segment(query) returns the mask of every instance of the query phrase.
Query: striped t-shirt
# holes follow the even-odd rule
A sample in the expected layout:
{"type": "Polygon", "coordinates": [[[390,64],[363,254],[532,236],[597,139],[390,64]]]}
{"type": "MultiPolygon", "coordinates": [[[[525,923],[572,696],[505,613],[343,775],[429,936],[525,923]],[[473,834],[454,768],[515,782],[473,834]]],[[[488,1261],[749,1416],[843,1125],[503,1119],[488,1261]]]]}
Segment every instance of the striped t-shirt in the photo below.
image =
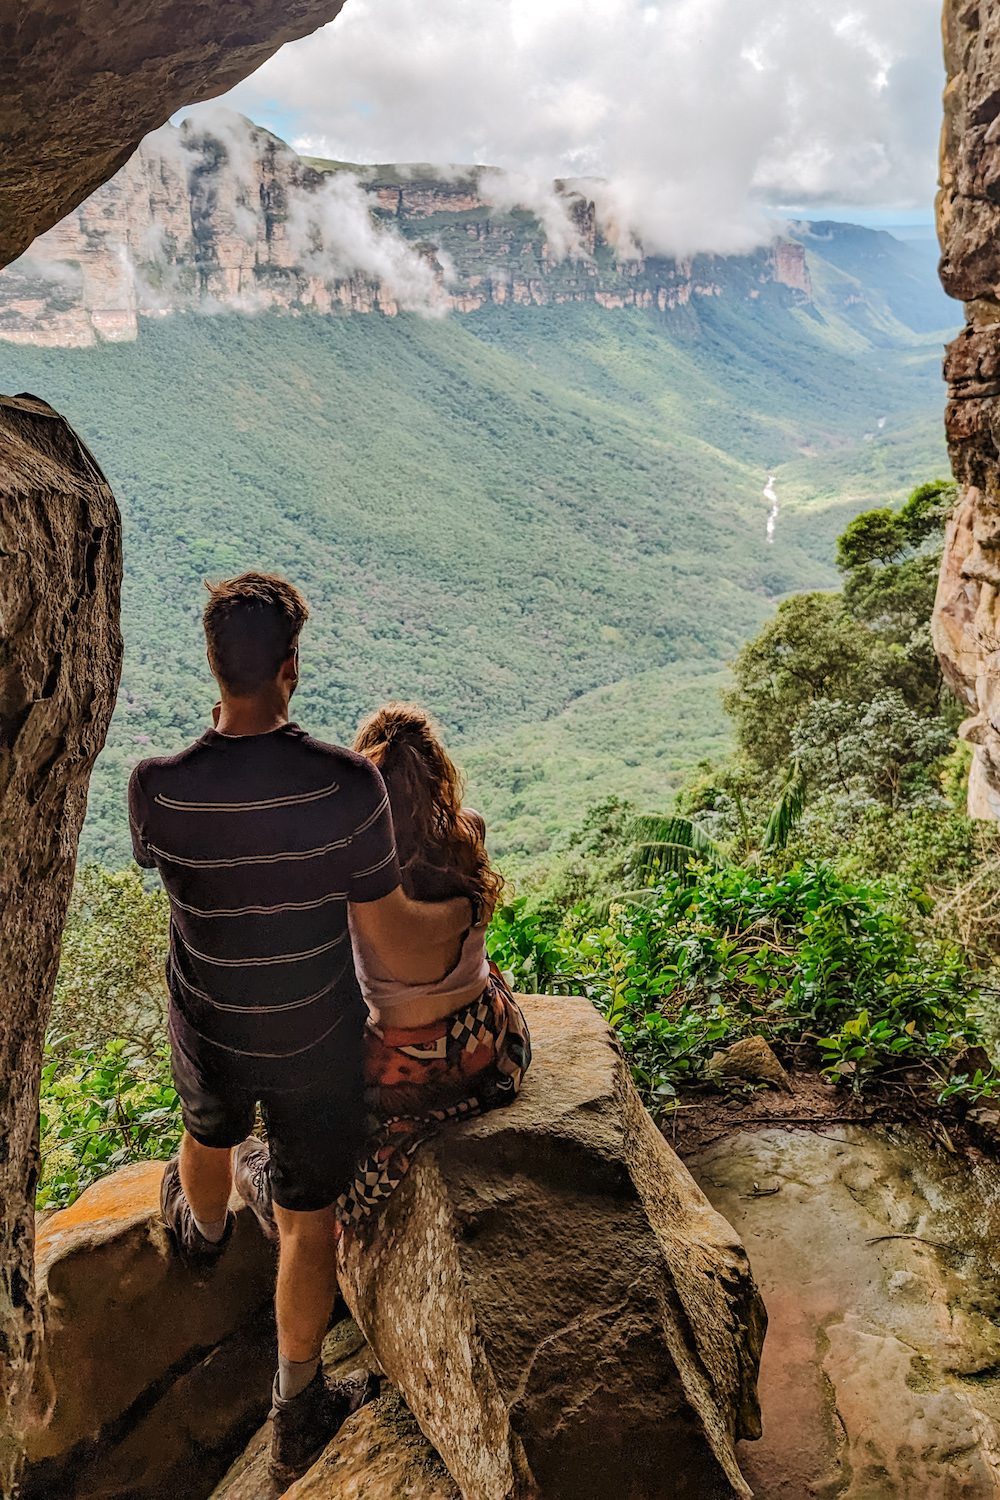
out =
{"type": "Polygon", "coordinates": [[[313,740],[295,724],[265,734],[235,737],[211,731],[178,755],[145,760],[134,769],[128,790],[134,854],[139,865],[158,868],[171,903],[168,987],[187,1047],[193,1042],[244,1087],[295,1088],[358,995],[348,928],[347,903],[379,900],[401,883],[388,801],[379,771],[364,756],[313,740]]]}

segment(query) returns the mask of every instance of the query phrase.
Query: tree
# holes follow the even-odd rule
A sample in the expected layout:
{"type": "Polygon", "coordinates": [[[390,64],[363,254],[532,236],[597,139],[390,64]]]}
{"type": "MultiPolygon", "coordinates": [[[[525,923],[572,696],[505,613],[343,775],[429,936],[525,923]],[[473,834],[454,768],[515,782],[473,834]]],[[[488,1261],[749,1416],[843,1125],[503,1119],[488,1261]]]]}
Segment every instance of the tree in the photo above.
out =
{"type": "Polygon", "coordinates": [[[943,679],[929,632],[941,552],[943,525],[954,499],[955,486],[943,480],[917,487],[899,512],[880,507],[852,519],[838,541],[837,562],[845,580],[842,594],[798,594],[784,601],[771,621],[739,653],[734,664],[736,686],[723,694],[724,707],[735,721],[740,747],[760,769],[774,774],[793,756],[794,730],[814,703],[836,703],[842,715],[887,694],[886,703],[899,699],[917,717],[936,717],[942,710],[943,679]]]}
{"type": "Polygon", "coordinates": [[[933,714],[940,712],[944,681],[929,632],[943,545],[943,527],[956,495],[954,484],[940,480],[916,488],[898,514],[886,509],[867,512],[852,520],[838,541],[837,563],[844,576],[843,601],[848,614],[874,632],[882,642],[897,649],[887,657],[882,680],[887,687],[897,688],[918,712],[933,714]]]}
{"type": "Polygon", "coordinates": [[[169,903],[162,889],[146,891],[137,865],[116,873],[89,864],[78,871],[64,932],[50,1028],[50,1046],[59,1054],[78,1048],[97,1051],[116,1039],[125,1042],[131,1051],[150,1058],[161,1044],[165,1033],[167,996],[164,968],[168,943],[169,903]]]}
{"type": "Polygon", "coordinates": [[[734,664],[736,687],[723,692],[723,705],[735,722],[740,746],[763,769],[774,771],[788,760],[792,753],[791,731],[810,703],[825,697],[857,702],[863,696],[875,646],[871,633],[845,614],[841,597],[833,594],[798,594],[782,602],[772,620],[739,652],[734,664]]]}
{"type": "Polygon", "coordinates": [[[825,698],[810,704],[792,733],[793,745],[800,764],[809,781],[821,790],[832,790],[847,794],[857,791],[896,810],[907,794],[920,788],[920,773],[949,751],[953,742],[951,732],[940,718],[917,715],[897,690],[880,691],[869,703],[854,704],[825,698]]]}

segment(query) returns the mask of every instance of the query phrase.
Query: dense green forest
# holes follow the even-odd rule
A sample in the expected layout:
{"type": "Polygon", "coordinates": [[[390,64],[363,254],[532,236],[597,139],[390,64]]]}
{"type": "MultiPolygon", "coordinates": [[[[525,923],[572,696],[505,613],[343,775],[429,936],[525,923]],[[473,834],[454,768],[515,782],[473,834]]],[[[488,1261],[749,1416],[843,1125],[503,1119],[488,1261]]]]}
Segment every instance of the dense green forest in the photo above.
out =
{"type": "Polygon", "coordinates": [[[204,579],[258,566],[283,571],[303,588],[311,604],[296,717],[317,734],[348,739],[360,715],[386,696],[416,697],[439,714],[490,824],[495,851],[519,863],[540,857],[589,803],[611,792],[662,805],[695,761],[720,752],[730,737],[717,694],[730,660],[790,590],[834,587],[833,542],[845,519],[868,504],[900,500],[920,477],[943,468],[937,317],[946,312],[929,263],[886,235],[820,225],[808,249],[813,302],[772,282],[751,287],[739,261],[721,291],[664,314],[584,306],[490,307],[465,318],[177,315],[143,322],[137,343],[64,350],[3,347],[0,357],[5,389],[36,392],[68,415],[95,451],[123,504],[126,568],[123,607],[126,659],[119,707],[93,782],[82,856],[119,868],[129,859],[124,797],[129,765],[146,754],[174,750],[204,726],[213,696],[198,625],[204,579]],[[764,486],[773,473],[781,508],[773,545],[766,540],[764,486]]]}

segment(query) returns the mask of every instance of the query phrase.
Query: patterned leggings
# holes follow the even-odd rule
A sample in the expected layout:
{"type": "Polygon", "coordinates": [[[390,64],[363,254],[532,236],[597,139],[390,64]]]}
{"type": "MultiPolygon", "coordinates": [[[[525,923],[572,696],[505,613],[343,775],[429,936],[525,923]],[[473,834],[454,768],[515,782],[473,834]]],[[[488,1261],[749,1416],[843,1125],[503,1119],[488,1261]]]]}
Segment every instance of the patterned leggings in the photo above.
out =
{"type": "Polygon", "coordinates": [[[365,1037],[366,1098],[377,1123],[352,1187],[337,1201],[337,1217],[345,1231],[355,1229],[390,1196],[407,1172],[418,1147],[448,1121],[471,1117],[513,1102],[531,1058],[530,1038],[524,1018],[498,970],[492,965],[485,989],[478,999],[456,1013],[424,1027],[406,1030],[380,1027],[369,1021],[365,1037]]]}

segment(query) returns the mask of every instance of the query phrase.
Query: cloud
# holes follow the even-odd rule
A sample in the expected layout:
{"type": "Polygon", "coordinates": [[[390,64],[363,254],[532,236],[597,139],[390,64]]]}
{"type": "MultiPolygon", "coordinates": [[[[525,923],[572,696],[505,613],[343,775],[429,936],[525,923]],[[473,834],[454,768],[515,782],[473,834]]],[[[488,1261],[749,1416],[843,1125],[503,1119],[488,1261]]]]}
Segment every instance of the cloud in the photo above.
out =
{"type": "Polygon", "coordinates": [[[289,200],[288,238],[305,272],[331,282],[360,273],[379,282],[384,293],[404,309],[430,314],[443,314],[449,305],[441,291],[436,267],[441,261],[426,259],[397,232],[378,223],[372,218],[370,200],[355,175],[339,172],[328,177],[319,189],[311,193],[299,192],[289,200]]]}
{"type": "Polygon", "coordinates": [[[867,205],[908,208],[928,205],[933,190],[942,83],[938,0],[560,0],[350,0],[337,20],[311,37],[288,45],[225,99],[228,104],[287,133],[298,149],[343,160],[481,163],[515,172],[535,187],[556,177],[605,178],[606,212],[639,236],[649,250],[682,255],[701,249],[738,252],[770,236],[769,210],[777,206],[867,205]]]}
{"type": "Polygon", "coordinates": [[[478,183],[479,194],[485,202],[501,210],[523,208],[533,212],[545,231],[549,258],[557,262],[569,257],[580,258],[586,254],[579,228],[570,215],[566,198],[557,192],[552,181],[544,182],[528,173],[515,171],[505,172],[491,170],[481,174],[478,183]]]}
{"type": "Polygon", "coordinates": [[[232,309],[250,314],[270,304],[268,293],[252,273],[255,265],[271,263],[330,285],[358,276],[379,283],[379,302],[432,315],[443,314],[449,304],[442,288],[448,269],[410,245],[393,227],[379,222],[371,213],[371,201],[355,173],[338,172],[305,186],[296,153],[242,116],[216,103],[199,110],[178,129],[168,124],[145,139],[143,150],[155,163],[154,174],[178,208],[190,192],[191,219],[208,227],[214,240],[214,255],[204,262],[210,283],[195,290],[191,275],[194,252],[189,233],[175,222],[155,224],[138,238],[130,233],[131,267],[141,307],[154,311],[195,302],[203,313],[232,309]],[[269,241],[260,204],[270,188],[268,156],[277,157],[283,213],[269,241]]]}

